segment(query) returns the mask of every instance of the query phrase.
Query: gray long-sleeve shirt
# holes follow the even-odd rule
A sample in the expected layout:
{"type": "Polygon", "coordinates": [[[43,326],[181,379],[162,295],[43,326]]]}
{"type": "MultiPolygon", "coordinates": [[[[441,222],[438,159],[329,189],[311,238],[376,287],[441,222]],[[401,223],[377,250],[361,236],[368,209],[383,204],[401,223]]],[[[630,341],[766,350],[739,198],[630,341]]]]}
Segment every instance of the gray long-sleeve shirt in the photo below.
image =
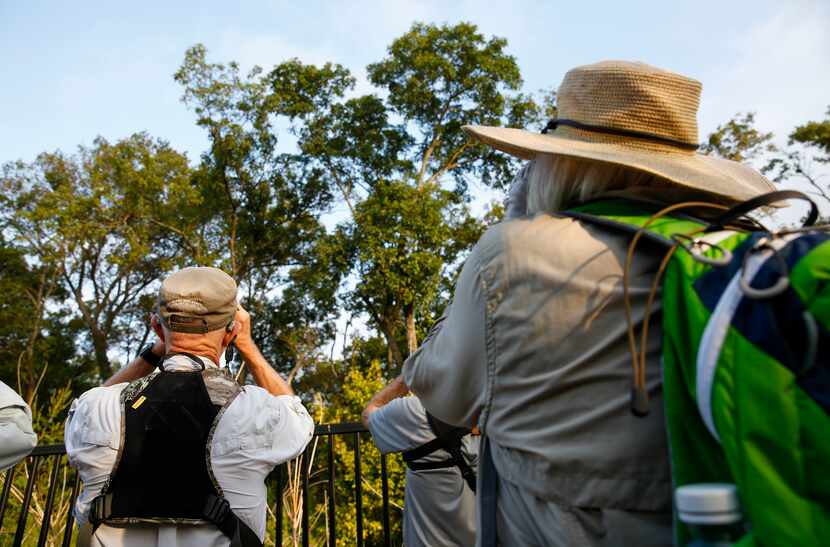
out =
{"type": "MultiPolygon", "coordinates": [[[[631,369],[622,296],[622,273],[628,237],[567,218],[539,215],[533,218],[514,219],[489,228],[470,254],[458,279],[452,303],[432,333],[404,365],[404,381],[433,415],[449,423],[473,425],[476,420],[493,445],[494,462],[500,476],[542,499],[577,506],[668,512],[671,500],[671,486],[663,414],[659,364],[660,314],[653,316],[647,354],[647,383],[652,396],[652,411],[647,418],[634,418],[629,409],[631,369]]],[[[635,259],[629,280],[635,323],[640,324],[661,251],[644,243],[635,259]]]]}
{"type": "MultiPolygon", "coordinates": [[[[456,467],[439,469],[414,471],[407,469],[404,514],[404,544],[408,547],[469,546],[475,543],[475,496],[456,467]]],[[[424,408],[416,397],[409,396],[393,400],[369,415],[369,427],[376,445],[383,453],[404,452],[415,448],[433,440],[435,436],[429,425],[424,408]]],[[[467,435],[462,441],[462,453],[472,467],[476,468],[478,451],[478,438],[467,435]]],[[[417,461],[439,461],[448,459],[450,455],[443,450],[439,450],[417,461]]]]}
{"type": "Polygon", "coordinates": [[[37,444],[37,437],[32,428],[32,418],[30,408],[17,393],[4,383],[0,382],[0,472],[14,465],[29,454],[37,444]]]}

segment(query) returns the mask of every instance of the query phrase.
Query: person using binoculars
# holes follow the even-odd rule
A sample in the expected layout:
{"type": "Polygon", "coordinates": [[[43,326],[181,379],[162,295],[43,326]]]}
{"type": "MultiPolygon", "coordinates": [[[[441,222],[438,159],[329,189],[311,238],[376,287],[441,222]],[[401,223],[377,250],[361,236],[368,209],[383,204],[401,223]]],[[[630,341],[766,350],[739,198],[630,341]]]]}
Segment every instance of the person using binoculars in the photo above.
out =
{"type": "Polygon", "coordinates": [[[64,433],[70,464],[78,469],[84,486],[75,506],[75,515],[83,530],[79,544],[98,546],[262,546],[266,524],[266,477],[275,466],[300,454],[313,436],[314,422],[287,382],[265,360],[251,337],[251,316],[237,304],[237,284],[227,273],[213,267],[184,268],[168,276],[161,285],[151,326],[160,339],[102,385],[86,392],[72,404],[64,433]],[[221,354],[234,342],[257,385],[240,387],[225,369],[219,368],[221,354]]]}

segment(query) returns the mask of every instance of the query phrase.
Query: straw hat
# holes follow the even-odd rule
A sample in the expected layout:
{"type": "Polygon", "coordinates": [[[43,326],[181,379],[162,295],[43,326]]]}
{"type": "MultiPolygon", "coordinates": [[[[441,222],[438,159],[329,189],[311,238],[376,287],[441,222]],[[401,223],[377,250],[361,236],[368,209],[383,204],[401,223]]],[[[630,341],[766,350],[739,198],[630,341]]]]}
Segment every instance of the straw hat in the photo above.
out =
{"type": "Polygon", "coordinates": [[[739,163],[697,153],[698,145],[698,130],[696,118],[702,85],[698,81],[642,63],[618,61],[606,61],[572,69],[566,74],[557,94],[558,118],[549,123],[547,132],[541,134],[513,128],[481,126],[464,126],[467,132],[484,143],[520,158],[531,159],[540,153],[556,154],[576,158],[612,163],[651,173],[676,184],[714,194],[732,200],[742,201],[773,190],[773,185],[755,170],[739,163]]]}

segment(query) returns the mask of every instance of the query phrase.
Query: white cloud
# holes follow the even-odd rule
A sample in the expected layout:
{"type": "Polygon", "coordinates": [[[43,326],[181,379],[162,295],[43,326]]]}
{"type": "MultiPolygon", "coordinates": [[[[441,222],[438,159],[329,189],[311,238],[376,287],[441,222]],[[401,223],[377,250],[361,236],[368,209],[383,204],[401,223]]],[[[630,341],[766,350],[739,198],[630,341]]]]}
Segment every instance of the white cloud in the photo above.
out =
{"type": "Polygon", "coordinates": [[[830,101],[830,4],[816,0],[778,2],[778,10],[771,17],[739,34],[723,48],[723,58],[703,75],[704,86],[701,109],[701,134],[704,135],[739,111],[756,111],[758,127],[774,132],[781,143],[795,126],[808,120],[822,118],[830,101]]]}

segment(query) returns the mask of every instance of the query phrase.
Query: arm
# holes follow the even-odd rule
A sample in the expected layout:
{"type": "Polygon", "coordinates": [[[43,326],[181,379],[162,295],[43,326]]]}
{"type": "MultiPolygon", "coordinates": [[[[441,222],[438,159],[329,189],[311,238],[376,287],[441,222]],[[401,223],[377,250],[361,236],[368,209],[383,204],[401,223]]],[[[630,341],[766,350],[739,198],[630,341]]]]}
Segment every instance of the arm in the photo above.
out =
{"type": "MultiPolygon", "coordinates": [[[[148,375],[156,368],[138,355],[132,362],[118,371],[101,385],[106,387],[121,383],[129,383],[148,375]]],[[[152,351],[155,355],[162,357],[165,353],[165,345],[161,340],[157,340],[153,346],[152,351]]]]}
{"type": "Polygon", "coordinates": [[[456,285],[452,302],[419,348],[404,362],[403,375],[406,384],[418,397],[427,410],[441,420],[454,425],[469,427],[476,426],[478,415],[484,406],[487,371],[485,295],[480,270],[481,240],[473,250],[464,265],[456,285]]]}
{"type": "Polygon", "coordinates": [[[37,437],[32,428],[31,412],[28,406],[19,395],[0,381],[0,472],[14,465],[28,455],[37,444],[37,437]]]}
{"type": "Polygon", "coordinates": [[[401,375],[393,380],[373,396],[363,411],[361,416],[363,425],[369,428],[369,416],[374,412],[378,410],[393,400],[408,394],[409,390],[401,375]]]}
{"type": "Polygon", "coordinates": [[[241,327],[235,342],[237,348],[248,367],[257,385],[273,395],[286,395],[293,396],[294,392],[288,383],[270,365],[252,339],[251,334],[251,323],[250,314],[240,306],[236,315],[236,320],[241,327]]]}

